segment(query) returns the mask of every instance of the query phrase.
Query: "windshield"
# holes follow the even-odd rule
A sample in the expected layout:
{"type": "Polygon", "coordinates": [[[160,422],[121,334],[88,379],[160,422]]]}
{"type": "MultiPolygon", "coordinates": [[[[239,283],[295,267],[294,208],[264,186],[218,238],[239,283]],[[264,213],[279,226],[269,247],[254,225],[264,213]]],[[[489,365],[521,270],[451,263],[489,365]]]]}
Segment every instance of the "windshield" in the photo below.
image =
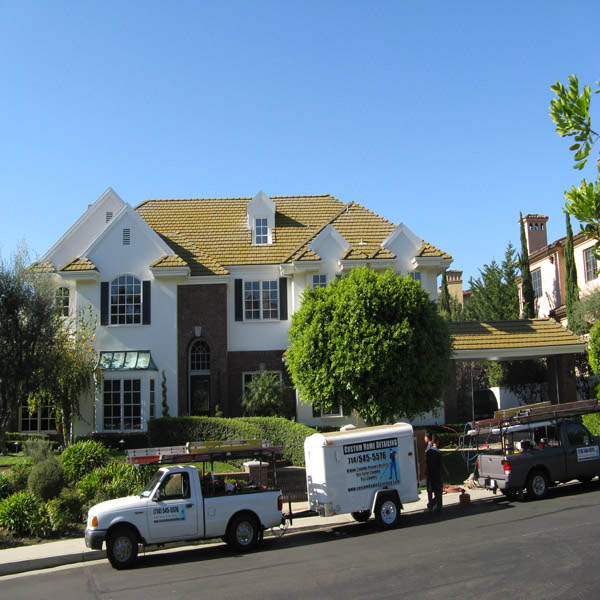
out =
{"type": "Polygon", "coordinates": [[[149,497],[153,490],[164,474],[162,470],[159,470],[141,493],[140,495],[143,497],[149,497]]]}

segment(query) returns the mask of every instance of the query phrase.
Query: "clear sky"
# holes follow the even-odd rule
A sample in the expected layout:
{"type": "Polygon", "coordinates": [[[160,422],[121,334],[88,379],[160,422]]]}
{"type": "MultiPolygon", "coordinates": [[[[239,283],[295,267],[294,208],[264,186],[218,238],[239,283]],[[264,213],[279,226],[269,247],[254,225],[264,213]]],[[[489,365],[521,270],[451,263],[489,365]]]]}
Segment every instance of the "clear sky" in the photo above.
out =
{"type": "MultiPolygon", "coordinates": [[[[252,196],[261,189],[270,195],[331,194],[346,202],[356,201],[450,253],[466,278],[477,275],[484,263],[502,259],[508,241],[519,247],[518,211],[548,214],[549,241],[564,235],[563,190],[580,181],[565,139],[558,138],[548,114],[552,83],[576,72],[582,82],[594,85],[600,77],[599,1],[524,1],[495,2],[321,1],[194,1],[58,1],[0,0],[0,182],[1,186],[0,253],[6,259],[23,240],[35,258],[41,256],[109,185],[131,206],[149,198],[252,196]]],[[[600,126],[600,96],[594,96],[591,108],[600,126]]],[[[593,161],[582,175],[594,178],[593,161]]]]}

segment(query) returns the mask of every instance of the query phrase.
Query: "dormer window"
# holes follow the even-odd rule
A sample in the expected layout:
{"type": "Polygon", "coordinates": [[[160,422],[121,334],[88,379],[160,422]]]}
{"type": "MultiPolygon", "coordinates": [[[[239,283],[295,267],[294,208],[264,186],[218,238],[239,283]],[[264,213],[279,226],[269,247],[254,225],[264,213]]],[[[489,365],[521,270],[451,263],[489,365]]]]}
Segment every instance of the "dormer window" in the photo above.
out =
{"type": "Polygon", "coordinates": [[[268,218],[255,218],[255,244],[260,245],[269,244],[268,235],[269,232],[268,227],[268,218]]]}

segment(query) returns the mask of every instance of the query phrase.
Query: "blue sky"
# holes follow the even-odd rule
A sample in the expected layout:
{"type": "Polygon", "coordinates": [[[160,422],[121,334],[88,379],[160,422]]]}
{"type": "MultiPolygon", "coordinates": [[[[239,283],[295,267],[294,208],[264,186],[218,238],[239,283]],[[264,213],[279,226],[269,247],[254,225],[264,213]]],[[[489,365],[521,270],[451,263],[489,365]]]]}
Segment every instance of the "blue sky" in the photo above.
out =
{"type": "MultiPolygon", "coordinates": [[[[331,194],[346,202],[354,200],[449,252],[466,280],[492,259],[502,260],[508,240],[519,246],[518,211],[547,214],[550,241],[564,235],[563,190],[578,182],[582,174],[573,169],[567,141],[558,137],[548,114],[552,83],[576,72],[582,82],[593,84],[600,78],[598,29],[600,5],[597,1],[551,2],[348,2],[150,2],[41,2],[0,0],[0,113],[1,255],[6,259],[23,240],[35,258],[43,254],[109,185],[133,206],[149,198],[253,196],[260,188],[270,195],[331,194]]],[[[592,100],[593,118],[600,124],[600,95],[592,100]]],[[[594,178],[593,160],[583,175],[594,178]]]]}

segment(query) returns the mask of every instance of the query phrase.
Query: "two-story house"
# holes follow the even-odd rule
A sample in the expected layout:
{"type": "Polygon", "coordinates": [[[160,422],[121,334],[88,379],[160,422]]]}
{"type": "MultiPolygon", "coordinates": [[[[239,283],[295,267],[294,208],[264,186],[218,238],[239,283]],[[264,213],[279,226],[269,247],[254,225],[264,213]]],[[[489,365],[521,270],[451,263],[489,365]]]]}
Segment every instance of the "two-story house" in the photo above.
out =
{"type": "MultiPolygon", "coordinates": [[[[133,209],[109,188],[37,263],[38,268],[52,273],[57,283],[57,297],[65,316],[90,306],[98,319],[95,344],[103,377],[95,401],[85,405],[75,433],[144,431],[150,418],[161,415],[163,395],[172,415],[213,415],[217,408],[226,416],[240,416],[242,395],[250,380],[263,370],[279,373],[283,381],[290,383],[282,359],[288,344],[290,318],[300,304],[303,290],[308,286],[322,286],[362,264],[381,272],[388,269],[417,278],[435,300],[438,276],[450,265],[452,257],[412,233],[403,223],[398,226],[354,202],[346,204],[329,195],[272,197],[260,192],[252,198],[148,200],[133,209]]],[[[311,407],[297,401],[297,420],[310,424],[333,423],[342,419],[341,411],[328,415],[314,414],[311,407]]],[[[30,417],[23,413],[20,428],[42,430],[51,426],[47,412],[30,417]]]]}
{"type": "MultiPolygon", "coordinates": [[[[535,214],[528,214],[523,217],[526,234],[530,268],[536,300],[537,317],[552,317],[560,321],[563,325],[567,326],[565,303],[566,275],[564,256],[566,237],[562,237],[548,244],[547,239],[547,216],[535,214]]],[[[599,283],[598,276],[598,268],[594,250],[595,241],[587,239],[582,233],[577,233],[573,238],[574,254],[578,285],[581,295],[597,287],[599,283]]],[[[521,301],[522,306],[522,293],[520,289],[521,301]]]]}

